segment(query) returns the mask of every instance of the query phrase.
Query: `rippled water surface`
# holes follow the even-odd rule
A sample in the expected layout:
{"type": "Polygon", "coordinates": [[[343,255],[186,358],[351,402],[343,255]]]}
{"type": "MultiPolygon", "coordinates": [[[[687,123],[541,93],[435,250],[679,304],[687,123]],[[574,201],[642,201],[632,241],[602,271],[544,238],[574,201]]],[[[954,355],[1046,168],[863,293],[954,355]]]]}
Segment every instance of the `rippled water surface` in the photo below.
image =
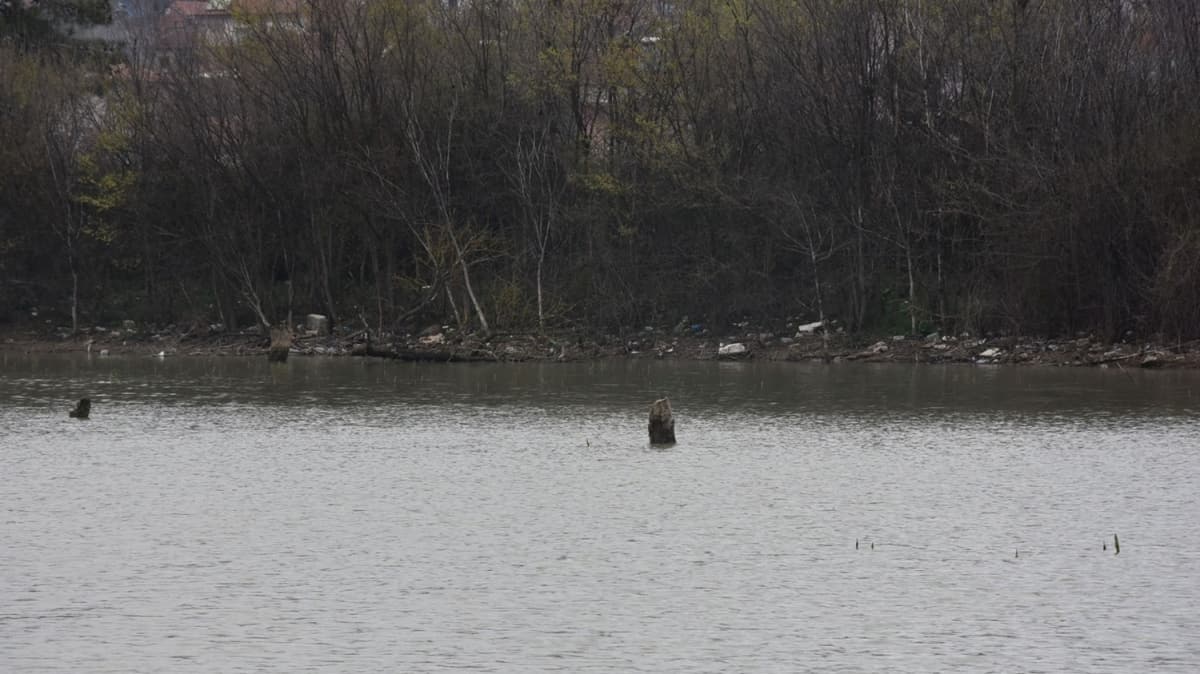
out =
{"type": "Polygon", "coordinates": [[[1112,672],[1200,670],[1200,374],[1133,371],[628,362],[574,365],[414,365],[375,361],[299,359],[275,368],[256,360],[0,356],[0,672],[355,671],[983,671],[1112,672]],[[671,394],[680,445],[663,451],[645,446],[645,406],[661,393],[671,394]],[[93,398],[92,420],[68,420],[66,412],[83,395],[93,398]]]}

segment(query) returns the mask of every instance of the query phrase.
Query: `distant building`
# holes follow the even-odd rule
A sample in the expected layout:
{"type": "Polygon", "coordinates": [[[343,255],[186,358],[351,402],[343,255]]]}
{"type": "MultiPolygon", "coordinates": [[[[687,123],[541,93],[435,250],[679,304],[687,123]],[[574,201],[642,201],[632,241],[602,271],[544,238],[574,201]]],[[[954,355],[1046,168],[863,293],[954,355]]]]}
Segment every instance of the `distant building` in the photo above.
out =
{"type": "Polygon", "coordinates": [[[247,21],[260,19],[270,24],[290,23],[298,26],[302,25],[302,0],[174,0],[166,8],[158,22],[157,29],[157,46],[161,56],[160,61],[176,59],[185,54],[191,54],[197,47],[236,43],[244,36],[247,21]]]}

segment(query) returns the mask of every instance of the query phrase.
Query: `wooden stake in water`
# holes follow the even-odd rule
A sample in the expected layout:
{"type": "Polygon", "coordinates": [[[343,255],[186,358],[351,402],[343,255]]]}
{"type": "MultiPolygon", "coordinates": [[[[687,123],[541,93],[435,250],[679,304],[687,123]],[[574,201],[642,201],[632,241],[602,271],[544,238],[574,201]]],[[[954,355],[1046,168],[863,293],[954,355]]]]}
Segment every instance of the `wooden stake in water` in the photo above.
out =
{"type": "Polygon", "coordinates": [[[674,420],[670,403],[666,397],[655,401],[650,408],[648,429],[649,433],[649,440],[651,445],[665,446],[675,444],[674,420]]]}
{"type": "Polygon", "coordinates": [[[1120,547],[1118,535],[1114,533],[1114,544],[1115,554],[1120,554],[1120,547]]]}
{"type": "Polygon", "coordinates": [[[75,409],[69,412],[69,417],[74,418],[83,419],[85,420],[89,418],[90,410],[90,399],[86,398],[82,398],[78,403],[75,409]]]}
{"type": "Polygon", "coordinates": [[[268,352],[268,361],[274,363],[286,363],[292,343],[292,334],[290,328],[286,327],[278,328],[270,328],[270,346],[268,352]]]}

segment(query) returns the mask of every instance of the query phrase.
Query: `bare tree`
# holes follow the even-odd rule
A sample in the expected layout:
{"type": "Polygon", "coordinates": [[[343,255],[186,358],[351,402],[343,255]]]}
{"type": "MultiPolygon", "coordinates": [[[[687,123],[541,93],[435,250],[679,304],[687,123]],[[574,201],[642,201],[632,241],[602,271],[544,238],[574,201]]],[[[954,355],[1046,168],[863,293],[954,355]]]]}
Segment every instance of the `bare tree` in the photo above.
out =
{"type": "Polygon", "coordinates": [[[550,146],[549,128],[543,128],[537,131],[519,136],[516,144],[514,161],[515,165],[510,177],[521,204],[524,221],[533,231],[536,251],[535,280],[539,331],[545,333],[545,319],[543,277],[546,258],[551,236],[558,220],[565,188],[558,168],[554,165],[553,150],[550,146]]]}
{"type": "Polygon", "coordinates": [[[472,285],[466,247],[458,228],[451,203],[451,154],[454,143],[454,127],[457,104],[456,98],[448,107],[444,140],[439,138],[429,139],[422,132],[415,111],[411,105],[408,109],[406,132],[414,161],[431,194],[436,206],[439,225],[453,246],[456,262],[461,271],[466,292],[472,307],[484,333],[490,333],[490,328],[472,285]],[[426,142],[432,142],[432,157],[425,147],[426,142]]]}
{"type": "Polygon", "coordinates": [[[91,107],[95,102],[73,96],[60,99],[52,112],[44,134],[47,163],[51,174],[52,200],[57,210],[51,221],[53,230],[63,244],[71,279],[70,309],[72,334],[78,333],[79,313],[79,285],[81,241],[88,224],[88,211],[81,202],[80,172],[79,161],[84,151],[84,144],[95,131],[95,118],[91,107]]]}

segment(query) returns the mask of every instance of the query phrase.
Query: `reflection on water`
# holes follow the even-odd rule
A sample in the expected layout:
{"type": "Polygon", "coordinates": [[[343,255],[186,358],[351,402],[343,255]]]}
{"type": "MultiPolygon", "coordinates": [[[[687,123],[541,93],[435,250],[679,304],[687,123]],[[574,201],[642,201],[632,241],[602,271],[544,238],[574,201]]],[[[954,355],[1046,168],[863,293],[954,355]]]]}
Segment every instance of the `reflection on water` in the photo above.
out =
{"type": "Polygon", "coordinates": [[[1195,671],[1200,665],[1200,550],[1193,541],[1200,516],[1200,456],[1194,443],[1198,375],[1191,373],[996,368],[625,362],[570,365],[414,365],[375,361],[295,359],[284,367],[242,359],[98,359],[0,356],[0,670],[7,671],[655,671],[1195,671]],[[666,452],[645,447],[645,404],[662,393],[673,397],[680,445],[666,452]],[[93,398],[91,421],[66,419],[75,398],[93,398]],[[1122,553],[1100,550],[1119,531],[1122,553]]]}

